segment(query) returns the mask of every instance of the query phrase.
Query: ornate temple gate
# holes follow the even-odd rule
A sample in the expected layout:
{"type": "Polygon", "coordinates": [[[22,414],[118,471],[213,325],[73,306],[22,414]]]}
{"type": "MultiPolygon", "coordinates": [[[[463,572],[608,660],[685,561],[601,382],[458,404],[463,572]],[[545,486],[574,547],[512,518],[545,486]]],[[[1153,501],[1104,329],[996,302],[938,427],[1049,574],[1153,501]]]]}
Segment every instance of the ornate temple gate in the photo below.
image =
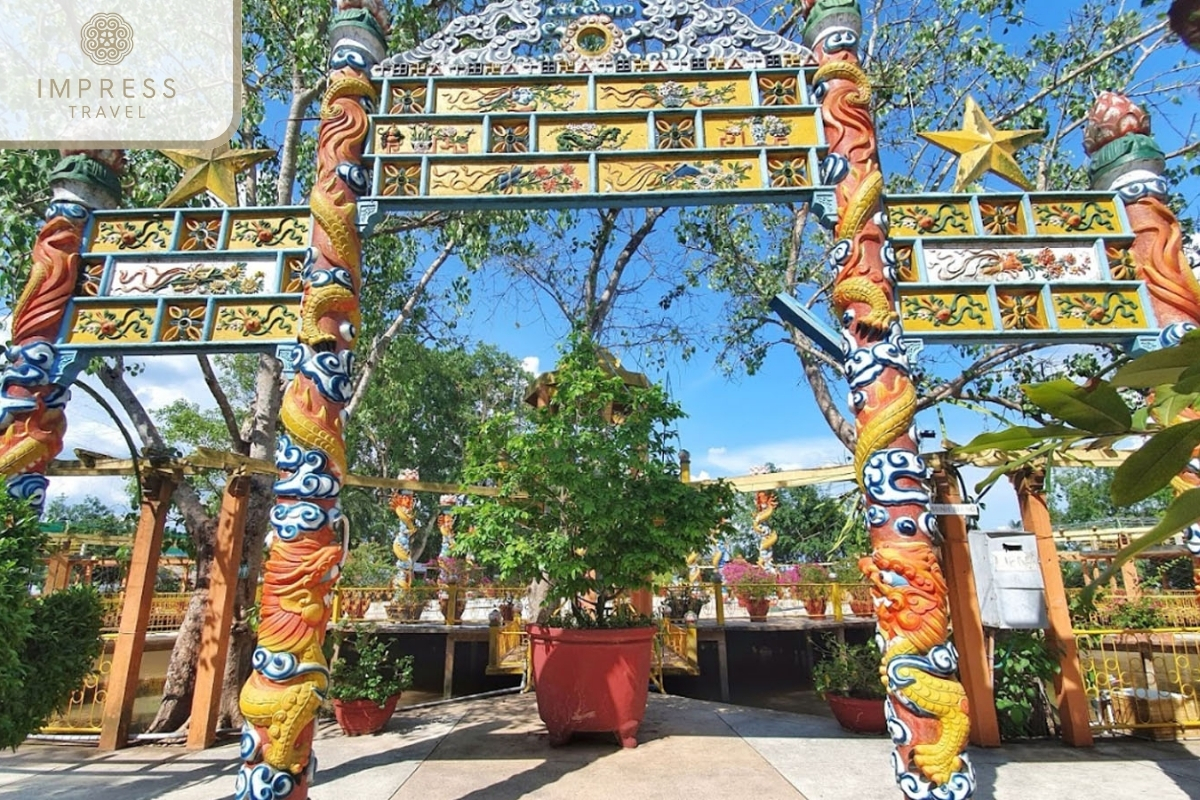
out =
{"type": "MultiPolygon", "coordinates": [[[[855,55],[862,22],[854,0],[810,0],[803,45],[762,29],[736,10],[693,3],[622,5],[540,6],[508,0],[456,20],[411,51],[388,57],[384,45],[389,20],[376,0],[340,0],[332,25],[331,71],[321,105],[316,182],[307,208],[97,212],[117,204],[118,151],[77,151],[50,177],[56,196],[35,250],[33,275],[14,315],[14,342],[2,383],[0,465],[13,494],[41,504],[46,463],[61,450],[67,389],[89,355],[275,349],[295,371],[283,402],[276,489],[254,673],[242,691],[244,728],[238,797],[305,798],[316,766],[311,754],[314,715],[329,679],[321,648],[345,529],[338,498],[347,467],[341,411],[349,398],[361,276],[361,237],[382,214],[422,209],[557,208],[808,202],[837,239],[830,258],[842,331],[835,333],[784,297],[779,307],[844,362],[858,434],[853,466],[865,496],[874,552],[862,565],[877,592],[897,782],[907,798],[967,798],[975,787],[965,748],[970,718],[948,634],[947,585],[939,562],[937,524],[929,509],[928,473],[910,432],[916,401],[903,325],[924,339],[1098,341],[1156,340],[1162,320],[1166,342],[1186,327],[1162,316],[1149,275],[1145,218],[1162,204],[1134,213],[1162,188],[1145,174],[1144,148],[1108,144],[1106,177],[1130,163],[1134,178],[1100,185],[1101,192],[884,198],[867,81],[855,55]]],[[[152,573],[171,478],[147,485],[138,557],[152,573]]],[[[131,584],[122,623],[126,666],[139,660],[139,594],[131,584]]],[[[121,708],[111,699],[114,715],[107,744],[122,745],[121,708]]],[[[236,520],[239,492],[231,483],[224,520],[236,520]]],[[[209,155],[253,164],[255,153],[209,155]]],[[[216,614],[208,626],[219,633],[229,622],[216,614]]]]}

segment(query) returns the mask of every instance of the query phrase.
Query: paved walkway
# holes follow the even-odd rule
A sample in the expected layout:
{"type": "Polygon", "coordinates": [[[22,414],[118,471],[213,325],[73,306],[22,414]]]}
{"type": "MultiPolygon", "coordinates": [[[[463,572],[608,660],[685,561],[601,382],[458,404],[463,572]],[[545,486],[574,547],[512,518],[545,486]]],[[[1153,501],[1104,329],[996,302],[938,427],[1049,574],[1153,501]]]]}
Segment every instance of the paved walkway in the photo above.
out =
{"type": "MultiPolygon", "coordinates": [[[[531,695],[473,701],[397,714],[381,735],[347,739],[331,723],[322,725],[316,745],[320,768],[311,796],[315,800],[511,800],[518,798],[746,800],[895,800],[898,796],[890,772],[887,738],[850,736],[830,719],[652,695],[637,750],[620,750],[610,737],[584,736],[561,748],[550,748],[531,695]]],[[[1200,743],[1158,743],[1113,739],[1085,752],[1046,742],[971,753],[979,781],[978,800],[1142,798],[1200,800],[1200,743]]],[[[235,744],[194,754],[175,746],[147,745],[106,755],[78,746],[30,745],[0,756],[0,798],[107,800],[214,800],[231,796],[238,764],[235,744]]]]}

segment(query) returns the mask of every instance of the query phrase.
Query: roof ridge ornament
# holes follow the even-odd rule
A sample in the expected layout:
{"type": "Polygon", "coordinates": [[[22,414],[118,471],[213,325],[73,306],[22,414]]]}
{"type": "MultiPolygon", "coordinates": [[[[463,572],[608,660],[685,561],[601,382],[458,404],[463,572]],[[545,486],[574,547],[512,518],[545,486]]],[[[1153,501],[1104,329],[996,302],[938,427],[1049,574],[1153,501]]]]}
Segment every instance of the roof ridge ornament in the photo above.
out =
{"type": "Polygon", "coordinates": [[[479,65],[512,66],[518,73],[543,73],[549,61],[552,71],[569,72],[583,66],[588,71],[629,71],[620,65],[639,59],[677,70],[706,69],[710,62],[766,65],[768,57],[787,57],[795,63],[816,63],[811,49],[758,26],[750,17],[735,8],[715,8],[699,0],[686,0],[610,3],[588,0],[574,4],[556,3],[544,10],[537,0],[501,0],[488,4],[481,12],[455,18],[438,32],[411,49],[383,60],[376,74],[388,74],[423,65],[449,73],[479,65]],[[639,5],[643,13],[640,19],[634,18],[639,5]]]}

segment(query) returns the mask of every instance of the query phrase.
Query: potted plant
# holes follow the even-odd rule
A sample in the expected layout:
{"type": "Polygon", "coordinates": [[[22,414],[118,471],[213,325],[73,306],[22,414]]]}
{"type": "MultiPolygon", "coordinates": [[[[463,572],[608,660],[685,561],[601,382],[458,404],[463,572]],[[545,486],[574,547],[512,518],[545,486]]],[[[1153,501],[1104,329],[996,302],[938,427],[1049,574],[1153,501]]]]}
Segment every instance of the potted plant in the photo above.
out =
{"type": "Polygon", "coordinates": [[[440,609],[447,624],[459,624],[466,609],[469,589],[474,586],[477,579],[478,569],[468,559],[449,556],[442,556],[437,559],[440,609]],[[452,617],[450,604],[451,597],[455,598],[452,617]]]}
{"type": "Polygon", "coordinates": [[[495,569],[503,582],[545,581],[548,602],[558,607],[557,614],[544,607],[527,628],[531,641],[531,664],[540,716],[549,728],[551,744],[563,744],[574,731],[615,731],[622,746],[633,747],[644,714],[655,630],[652,619],[633,613],[624,600],[630,590],[649,585],[651,576],[678,568],[691,552],[704,548],[712,529],[719,526],[732,500],[732,491],[720,481],[700,486],[683,483],[668,430],[682,410],[642,376],[627,371],[583,334],[574,334],[555,372],[541,378],[533,396],[539,402],[525,421],[508,414],[488,418],[467,449],[465,480],[476,485],[491,481],[497,494],[456,510],[466,520],[456,541],[458,552],[470,552],[481,565],[495,569]]]}
{"type": "Polygon", "coordinates": [[[814,667],[814,681],[817,691],[823,693],[836,719],[843,728],[856,733],[883,733],[887,730],[884,704],[886,693],[880,672],[880,653],[873,644],[850,645],[842,641],[834,641],[831,649],[814,667]]]}
{"type": "Polygon", "coordinates": [[[830,591],[829,584],[830,580],[828,572],[821,565],[811,563],[798,565],[798,576],[799,580],[798,591],[809,618],[818,619],[824,618],[830,591]]]}
{"type": "Polygon", "coordinates": [[[367,626],[358,626],[353,629],[353,639],[347,638],[344,629],[336,632],[336,642],[328,693],[333,702],[335,716],[344,733],[349,736],[375,733],[381,729],[394,712],[402,691],[411,685],[413,660],[410,655],[397,659],[389,656],[386,642],[367,626]]]}
{"type": "Polygon", "coordinates": [[[428,593],[423,591],[419,585],[415,584],[411,586],[399,586],[394,590],[392,602],[388,604],[386,611],[390,620],[402,622],[415,622],[420,620],[428,600],[428,593]]]}
{"type": "Polygon", "coordinates": [[[721,570],[722,580],[739,604],[746,609],[752,621],[765,621],[772,603],[778,592],[776,577],[758,564],[752,564],[739,557],[725,565],[721,570]]]}
{"type": "Polygon", "coordinates": [[[851,612],[854,616],[871,617],[874,613],[874,605],[872,596],[871,585],[858,567],[858,558],[848,558],[834,563],[831,575],[842,588],[847,597],[851,612]]]}
{"type": "Polygon", "coordinates": [[[671,621],[682,621],[686,616],[690,612],[698,616],[710,597],[702,590],[685,585],[672,585],[667,588],[661,604],[663,616],[671,621]]]}

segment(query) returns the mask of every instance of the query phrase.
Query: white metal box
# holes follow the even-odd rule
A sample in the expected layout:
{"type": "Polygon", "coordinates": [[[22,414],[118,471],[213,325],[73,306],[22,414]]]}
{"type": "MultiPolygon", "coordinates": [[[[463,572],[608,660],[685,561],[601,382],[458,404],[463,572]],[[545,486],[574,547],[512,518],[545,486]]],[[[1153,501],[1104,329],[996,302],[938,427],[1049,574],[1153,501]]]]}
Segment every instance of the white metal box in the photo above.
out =
{"type": "Polygon", "coordinates": [[[968,538],[983,626],[1005,629],[1043,629],[1048,627],[1044,583],[1039,562],[1034,534],[1022,531],[971,531],[968,538]]]}

